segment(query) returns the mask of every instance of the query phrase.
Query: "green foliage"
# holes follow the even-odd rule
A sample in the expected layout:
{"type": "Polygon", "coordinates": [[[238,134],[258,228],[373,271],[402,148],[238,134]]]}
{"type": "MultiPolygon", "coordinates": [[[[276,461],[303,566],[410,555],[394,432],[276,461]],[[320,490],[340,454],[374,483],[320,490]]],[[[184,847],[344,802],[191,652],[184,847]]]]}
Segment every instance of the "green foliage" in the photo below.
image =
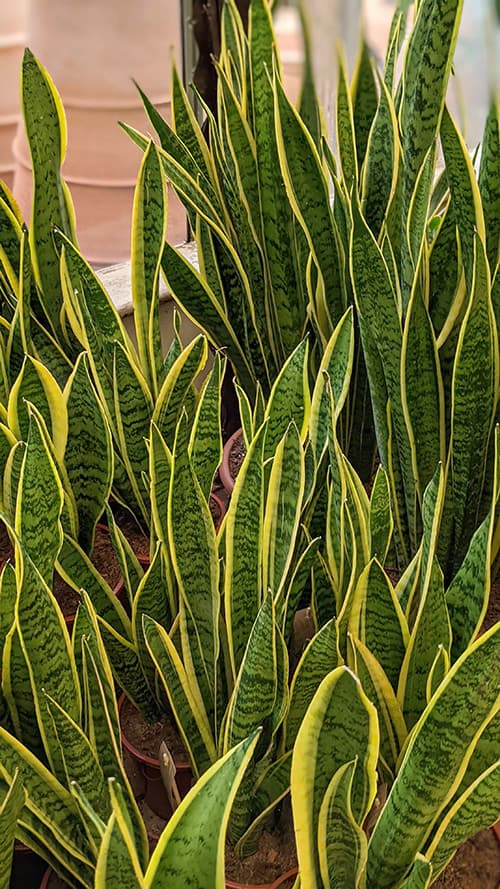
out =
{"type": "Polygon", "coordinates": [[[292,759],[291,783],[301,886],[305,889],[341,885],[355,889],[391,889],[429,886],[451,859],[459,845],[482,828],[490,826],[498,817],[499,768],[494,750],[485,743],[488,726],[498,718],[498,686],[494,666],[499,654],[499,624],[468,648],[433,693],[423,713],[411,733],[386,802],[378,803],[382,808],[369,840],[361,828],[368,809],[376,802],[377,786],[376,766],[380,748],[379,720],[358,679],[343,665],[323,679],[307,711],[297,737],[292,759]]]}

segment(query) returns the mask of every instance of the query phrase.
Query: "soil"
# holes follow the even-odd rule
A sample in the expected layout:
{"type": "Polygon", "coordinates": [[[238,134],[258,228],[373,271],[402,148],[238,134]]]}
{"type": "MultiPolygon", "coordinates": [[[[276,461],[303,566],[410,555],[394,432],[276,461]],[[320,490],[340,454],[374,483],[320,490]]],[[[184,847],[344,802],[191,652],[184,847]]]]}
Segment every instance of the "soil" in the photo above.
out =
{"type": "MultiPolygon", "coordinates": [[[[121,578],[120,567],[112,546],[109,534],[104,528],[96,527],[95,540],[91,558],[92,562],[98,571],[112,589],[116,588],[121,578]]],[[[80,600],[79,593],[71,587],[55,572],[53,586],[53,592],[65,618],[75,616],[80,600]]]]}
{"type": "Polygon", "coordinates": [[[236,479],[246,454],[246,449],[242,432],[234,441],[229,454],[229,470],[232,478],[236,479]]]}
{"type": "MultiPolygon", "coordinates": [[[[226,861],[225,870],[227,879],[241,883],[250,883],[256,885],[271,883],[297,866],[297,859],[295,843],[292,826],[290,817],[286,828],[264,831],[260,839],[257,851],[253,854],[243,859],[238,858],[230,845],[226,845],[225,855],[226,861]]],[[[282,889],[288,888],[285,883],[282,889]]],[[[294,880],[289,885],[293,886],[294,880]]]]}
{"type": "Polygon", "coordinates": [[[6,561],[10,560],[13,561],[14,555],[14,549],[11,542],[6,529],[5,525],[0,520],[0,562],[6,561]]]}
{"type": "Polygon", "coordinates": [[[56,873],[52,872],[47,884],[47,889],[69,889],[69,885],[60,877],[56,873]]]}
{"type": "Polygon", "coordinates": [[[147,723],[130,701],[126,699],[120,708],[120,722],[123,734],[131,744],[144,755],[158,760],[158,753],[161,742],[165,741],[174,760],[178,762],[188,762],[188,758],[182,741],[176,729],[172,724],[169,716],[165,716],[160,720],[154,723],[147,723]]]}
{"type": "Polygon", "coordinates": [[[433,889],[500,889],[500,848],[492,830],[486,830],[481,832],[460,847],[455,856],[440,876],[432,885],[433,889]]]}
{"type": "Polygon", "coordinates": [[[113,506],[113,514],[119,527],[137,556],[150,557],[150,539],[146,537],[141,529],[127,510],[115,504],[113,506]]]}
{"type": "Polygon", "coordinates": [[[480,634],[483,633],[490,628],[500,620],[500,579],[492,583],[490,593],[488,608],[482,625],[480,630],[480,634]]]}

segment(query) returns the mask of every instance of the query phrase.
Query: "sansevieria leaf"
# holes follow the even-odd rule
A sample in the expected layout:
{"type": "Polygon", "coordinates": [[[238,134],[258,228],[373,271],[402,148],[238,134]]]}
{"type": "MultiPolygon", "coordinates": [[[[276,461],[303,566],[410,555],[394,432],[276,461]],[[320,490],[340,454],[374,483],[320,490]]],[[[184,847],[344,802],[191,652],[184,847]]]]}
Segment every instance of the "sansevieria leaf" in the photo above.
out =
{"type": "Polygon", "coordinates": [[[403,877],[410,867],[416,854],[422,847],[441,811],[465,770],[469,752],[482,725],[498,707],[498,669],[500,628],[498,624],[473,644],[451,669],[431,700],[414,729],[397,777],[370,840],[367,873],[369,889],[392,889],[395,882],[403,877]]]}
{"type": "Polygon", "coordinates": [[[232,804],[241,779],[254,751],[259,736],[255,734],[245,740],[215,763],[197,783],[183,801],[168,823],[150,860],[145,879],[147,889],[205,889],[209,886],[214,889],[224,889],[224,849],[225,833],[232,804]]]}
{"type": "Polygon", "coordinates": [[[348,668],[341,666],[331,672],[321,683],[307,711],[296,739],[292,761],[291,780],[292,803],[297,841],[297,847],[302,889],[319,889],[320,862],[317,844],[318,828],[322,804],[333,777],[341,767],[356,759],[351,794],[352,816],[358,825],[362,822],[374,798],[376,790],[376,768],[379,738],[376,711],[364,693],[358,680],[348,668]]]}
{"type": "Polygon", "coordinates": [[[12,859],[13,859],[14,845],[17,821],[25,802],[25,792],[22,785],[22,781],[19,771],[15,771],[12,782],[5,797],[0,806],[0,889],[9,889],[12,859]]]}

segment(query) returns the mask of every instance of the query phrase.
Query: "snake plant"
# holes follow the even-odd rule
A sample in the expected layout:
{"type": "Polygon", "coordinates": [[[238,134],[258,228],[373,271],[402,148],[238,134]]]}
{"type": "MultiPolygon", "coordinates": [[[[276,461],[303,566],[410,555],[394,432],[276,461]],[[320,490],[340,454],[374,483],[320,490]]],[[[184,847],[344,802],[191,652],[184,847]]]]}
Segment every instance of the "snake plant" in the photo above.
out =
{"type": "MultiPolygon", "coordinates": [[[[262,395],[266,401],[282,366],[305,335],[310,335],[310,379],[314,380],[326,343],[349,305],[334,240],[329,242],[323,270],[328,267],[328,280],[322,282],[306,235],[296,218],[295,207],[286,191],[279,160],[280,148],[276,125],[275,92],[272,82],[273,69],[279,70],[269,5],[265,0],[250,2],[248,38],[235,3],[230,0],[224,4],[221,25],[221,49],[216,68],[218,75],[217,116],[206,109],[210,137],[208,146],[190,107],[188,98],[175,68],[172,75],[173,121],[171,127],[161,118],[142,91],[143,103],[160,140],[159,155],[167,178],[185,204],[196,241],[200,269],[199,273],[172,247],[166,244],[161,263],[167,282],[179,305],[202,327],[213,344],[224,349],[253,410],[262,395]],[[336,306],[324,314],[322,326],[311,308],[312,295],[327,292],[336,306]]],[[[368,476],[372,465],[374,442],[371,414],[366,397],[366,379],[358,358],[355,386],[359,389],[358,409],[345,410],[344,445],[355,451],[368,476]]],[[[148,139],[125,125],[127,132],[142,149],[147,151],[148,139]]],[[[314,104],[314,92],[310,78],[306,79],[313,102],[301,103],[304,110],[314,104]]]]}
{"type": "MultiPolygon", "coordinates": [[[[441,4],[423,1],[419,4],[406,49],[402,79],[395,85],[395,65],[404,29],[404,10],[396,10],[383,76],[377,71],[364,48],[350,89],[341,62],[337,106],[338,169],[323,144],[317,145],[275,78],[275,104],[280,162],[288,195],[324,281],[329,280],[326,266],[337,252],[340,233],[344,287],[354,303],[368,378],[380,459],[390,484],[399,566],[405,569],[417,551],[422,531],[423,494],[440,461],[447,467],[446,499],[439,535],[439,555],[447,580],[451,580],[488,508],[493,476],[493,430],[498,414],[499,365],[498,352],[498,270],[500,227],[498,214],[499,144],[498,104],[493,101],[486,125],[478,180],[458,130],[444,104],[462,4],[457,0],[441,4]],[[440,145],[444,156],[445,169],[436,177],[436,162],[440,145]],[[328,195],[333,190],[333,209],[328,195]]],[[[319,326],[337,308],[329,286],[310,305],[319,326]]]]}
{"type": "Polygon", "coordinates": [[[322,681],[304,717],[292,755],[291,788],[301,889],[329,889],[340,885],[345,889],[426,889],[450,861],[459,845],[479,830],[493,824],[499,816],[500,771],[494,739],[499,723],[498,669],[500,629],[499,623],[467,648],[443,680],[437,684],[422,715],[411,732],[397,766],[397,774],[386,801],[377,792],[377,766],[380,744],[379,720],[360,680],[345,666],[338,667],[322,681]],[[376,823],[370,837],[362,830],[372,807],[376,823]]]}
{"type": "Polygon", "coordinates": [[[43,361],[53,374],[63,387],[80,349],[67,324],[63,303],[58,250],[53,236],[56,227],[76,244],[74,211],[70,194],[61,173],[66,151],[66,127],[64,113],[60,98],[49,74],[30,51],[26,48],[21,69],[21,101],[33,173],[33,200],[29,234],[13,197],[4,184],[0,189],[0,304],[2,316],[13,322],[9,351],[18,369],[25,351],[43,361]]]}

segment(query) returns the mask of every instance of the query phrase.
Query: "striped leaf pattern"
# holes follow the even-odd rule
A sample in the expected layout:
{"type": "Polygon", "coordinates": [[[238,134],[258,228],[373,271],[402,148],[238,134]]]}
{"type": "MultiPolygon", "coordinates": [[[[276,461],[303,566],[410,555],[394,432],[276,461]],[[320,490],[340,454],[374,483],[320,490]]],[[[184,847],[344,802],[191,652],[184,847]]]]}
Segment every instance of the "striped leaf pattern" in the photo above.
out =
{"type": "Polygon", "coordinates": [[[66,124],[60,98],[48,73],[30,51],[25,49],[21,74],[21,92],[23,113],[32,162],[34,187],[33,206],[30,235],[35,278],[40,289],[38,294],[44,310],[44,320],[57,337],[62,334],[61,315],[63,301],[59,273],[59,261],[53,238],[53,230],[55,226],[75,241],[75,227],[74,212],[69,192],[59,172],[66,154],[66,124]]]}
{"type": "Polygon", "coordinates": [[[367,872],[367,885],[372,889],[388,889],[407,872],[431,829],[465,767],[464,762],[473,748],[478,731],[498,705],[498,679],[495,664],[498,659],[499,624],[470,647],[451,669],[426,708],[413,732],[395,783],[370,839],[367,872]]]}
{"type": "Polygon", "coordinates": [[[21,540],[24,550],[35,563],[44,582],[51,585],[55,562],[62,543],[62,529],[59,521],[63,504],[63,495],[61,483],[55,466],[50,454],[40,422],[32,412],[30,419],[30,423],[26,449],[24,454],[17,495],[15,529],[21,540]]]}
{"type": "Polygon", "coordinates": [[[376,763],[378,756],[378,729],[376,711],[365,695],[358,680],[350,670],[342,666],[332,671],[321,683],[307,711],[297,737],[292,758],[291,789],[301,883],[304,889],[315,889],[319,886],[320,858],[318,847],[318,826],[324,799],[333,778],[340,768],[355,759],[356,765],[352,781],[351,796],[352,816],[359,826],[374,799],[376,788],[376,763]]]}
{"type": "Polygon", "coordinates": [[[166,233],[166,185],[163,178],[161,164],[155,145],[152,141],[144,154],[139,173],[134,196],[132,220],[131,284],[134,309],[134,321],[138,345],[139,359],[152,393],[156,395],[158,391],[158,375],[161,371],[162,355],[159,316],[159,293],[158,289],[161,259],[166,233]]]}
{"type": "Polygon", "coordinates": [[[210,724],[202,697],[194,675],[188,674],[172,641],[165,630],[145,615],[143,619],[143,630],[150,654],[155,664],[167,695],[195,775],[203,774],[217,758],[210,724]]]}
{"type": "Polygon", "coordinates": [[[187,444],[188,431],[186,422],[182,421],[178,427],[173,456],[168,508],[168,522],[169,542],[172,562],[179,589],[179,596],[182,600],[189,623],[189,646],[197,667],[198,679],[202,686],[206,708],[212,713],[215,705],[217,664],[219,655],[219,641],[218,626],[220,606],[219,586],[219,567],[213,523],[209,508],[196,478],[189,458],[187,444]]]}
{"type": "Polygon", "coordinates": [[[15,836],[18,818],[25,803],[25,792],[23,788],[19,772],[15,771],[11,784],[0,806],[0,889],[9,889],[11,869],[13,857],[15,836]]]}
{"type": "Polygon", "coordinates": [[[224,839],[230,812],[238,786],[250,761],[258,738],[253,734],[215,763],[190,792],[169,821],[151,858],[145,877],[146,889],[202,889],[206,886],[212,886],[216,889],[223,889],[225,884],[224,871],[224,839]]]}
{"type": "Polygon", "coordinates": [[[113,474],[113,455],[111,435],[104,411],[94,389],[90,375],[87,357],[83,354],[78,358],[64,391],[68,418],[68,438],[64,458],[64,463],[75,499],[77,505],[79,526],[78,541],[86,552],[92,552],[96,523],[102,514],[111,489],[113,474]]]}
{"type": "Polygon", "coordinates": [[[385,672],[392,687],[396,688],[409,637],[407,625],[399,603],[389,579],[378,562],[372,559],[361,575],[350,599],[349,621],[348,628],[350,635],[355,639],[359,639],[375,657],[385,672]]]}
{"type": "Polygon", "coordinates": [[[262,602],[262,530],[265,498],[264,485],[263,450],[266,429],[263,425],[251,443],[237,477],[225,521],[224,605],[230,660],[234,678],[238,672],[251,629],[262,602]]]}
{"type": "Polygon", "coordinates": [[[367,848],[366,836],[353,815],[351,805],[352,785],[357,762],[354,760],[340,767],[333,777],[324,796],[319,815],[318,832],[319,865],[324,886],[334,886],[357,887],[366,864],[367,848]]]}

